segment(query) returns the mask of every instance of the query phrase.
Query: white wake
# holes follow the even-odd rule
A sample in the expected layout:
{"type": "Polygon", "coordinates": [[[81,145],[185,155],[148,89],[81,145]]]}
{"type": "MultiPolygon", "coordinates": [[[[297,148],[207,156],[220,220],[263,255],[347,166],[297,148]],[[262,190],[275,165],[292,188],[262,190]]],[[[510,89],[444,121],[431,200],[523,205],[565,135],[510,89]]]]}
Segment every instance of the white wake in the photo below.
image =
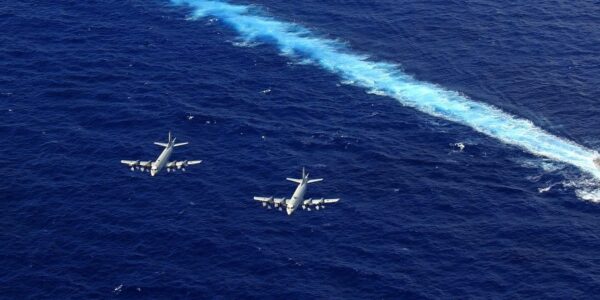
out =
{"type": "Polygon", "coordinates": [[[173,4],[190,6],[193,10],[192,19],[211,16],[227,24],[237,31],[244,42],[250,44],[254,42],[265,42],[277,46],[281,53],[296,58],[307,60],[341,77],[344,81],[363,88],[373,93],[394,98],[402,104],[432,115],[465,125],[508,144],[516,146],[533,154],[570,164],[600,179],[600,172],[592,161],[597,152],[573,142],[551,134],[536,126],[529,120],[516,117],[488,104],[472,100],[457,92],[448,90],[430,83],[418,81],[401,71],[396,65],[369,60],[367,56],[354,53],[342,44],[334,40],[319,37],[303,27],[293,23],[280,21],[264,15],[251,6],[236,5],[220,1],[196,0],[172,0],[173,4]]]}

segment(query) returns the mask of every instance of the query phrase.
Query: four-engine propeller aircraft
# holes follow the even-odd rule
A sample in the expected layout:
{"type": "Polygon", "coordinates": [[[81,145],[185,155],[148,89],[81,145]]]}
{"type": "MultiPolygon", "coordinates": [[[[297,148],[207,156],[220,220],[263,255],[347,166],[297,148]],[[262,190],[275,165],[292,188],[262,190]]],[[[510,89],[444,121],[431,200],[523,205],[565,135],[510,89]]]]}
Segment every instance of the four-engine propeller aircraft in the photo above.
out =
{"type": "Polygon", "coordinates": [[[288,180],[299,184],[291,198],[287,199],[285,198],[263,197],[254,196],[254,200],[262,202],[262,206],[266,206],[270,209],[272,205],[280,210],[282,210],[281,206],[284,206],[288,215],[290,215],[295,211],[298,206],[302,205],[303,209],[311,210],[311,206],[314,206],[317,211],[320,208],[325,208],[324,204],[336,203],[340,200],[339,198],[333,199],[314,199],[310,198],[305,200],[304,197],[308,184],[321,181],[324,179],[309,179],[303,167],[302,174],[302,179],[286,178],[288,180]]]}
{"type": "Polygon", "coordinates": [[[176,138],[171,138],[171,132],[169,132],[167,143],[158,142],[154,142],[154,144],[161,146],[165,148],[155,161],[125,160],[121,160],[121,163],[128,165],[133,172],[136,169],[143,171],[150,171],[151,176],[155,176],[162,168],[166,167],[168,172],[178,170],[184,171],[187,166],[198,164],[202,162],[202,160],[194,160],[174,161],[168,162],[174,148],[188,144],[188,142],[179,143],[175,143],[176,138]]]}

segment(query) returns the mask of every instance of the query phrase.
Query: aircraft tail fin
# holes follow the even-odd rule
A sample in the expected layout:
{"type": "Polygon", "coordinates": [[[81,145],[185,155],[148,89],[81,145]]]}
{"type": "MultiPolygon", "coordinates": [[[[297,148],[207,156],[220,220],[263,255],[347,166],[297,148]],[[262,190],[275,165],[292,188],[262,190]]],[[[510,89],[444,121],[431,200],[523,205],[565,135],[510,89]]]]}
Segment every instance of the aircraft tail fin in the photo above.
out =
{"type": "Polygon", "coordinates": [[[176,139],[172,139],[172,135],[170,130],[168,133],[168,139],[167,143],[159,142],[154,142],[155,145],[161,146],[166,148],[167,147],[168,147],[171,142],[175,140],[176,139]]]}
{"type": "Polygon", "coordinates": [[[304,182],[309,183],[313,183],[323,181],[323,179],[322,178],[316,179],[308,179],[309,175],[310,174],[306,173],[305,169],[303,166],[302,173],[302,178],[300,179],[290,178],[286,178],[286,180],[294,182],[300,184],[304,182]]]}

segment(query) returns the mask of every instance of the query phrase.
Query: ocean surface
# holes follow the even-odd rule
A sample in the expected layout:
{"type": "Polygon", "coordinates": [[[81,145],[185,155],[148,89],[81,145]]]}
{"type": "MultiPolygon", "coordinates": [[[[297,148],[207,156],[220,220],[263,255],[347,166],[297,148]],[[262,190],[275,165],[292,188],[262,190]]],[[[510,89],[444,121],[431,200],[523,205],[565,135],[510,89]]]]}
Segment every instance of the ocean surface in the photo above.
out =
{"type": "Polygon", "coordinates": [[[600,293],[600,173],[591,162],[600,147],[600,3],[596,1],[424,1],[360,0],[250,1],[160,0],[96,1],[0,1],[0,234],[0,299],[592,299],[600,293]],[[343,199],[319,211],[296,211],[290,216],[252,201],[252,196],[290,197],[295,187],[286,177],[299,177],[304,166],[312,177],[326,180],[309,186],[306,197],[343,199]],[[203,163],[176,174],[131,172],[120,160],[154,160],[162,149],[151,142],[165,142],[169,131],[188,146],[175,149],[173,160],[202,159],[203,163]]]}

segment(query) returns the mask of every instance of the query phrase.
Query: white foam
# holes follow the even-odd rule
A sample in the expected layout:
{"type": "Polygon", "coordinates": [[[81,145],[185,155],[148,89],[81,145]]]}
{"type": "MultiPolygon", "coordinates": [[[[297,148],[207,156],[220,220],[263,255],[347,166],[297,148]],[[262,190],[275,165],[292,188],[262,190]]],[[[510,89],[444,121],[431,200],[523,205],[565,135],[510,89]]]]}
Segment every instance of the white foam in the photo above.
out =
{"type": "Polygon", "coordinates": [[[366,93],[380,96],[387,96],[387,94],[383,91],[375,89],[371,89],[366,91],[368,92],[366,93]]]}
{"type": "Polygon", "coordinates": [[[457,142],[459,143],[454,143],[450,145],[456,147],[457,147],[461,153],[465,148],[465,144],[461,142],[457,142]]]}
{"type": "Polygon", "coordinates": [[[232,46],[233,45],[237,47],[248,48],[254,47],[260,44],[261,43],[246,41],[234,41],[236,42],[232,42],[232,46]]]}
{"type": "Polygon", "coordinates": [[[564,166],[558,163],[555,163],[547,161],[542,161],[540,164],[540,166],[544,171],[549,172],[555,172],[559,170],[563,169],[564,166]]]}
{"type": "Polygon", "coordinates": [[[595,203],[600,203],[600,189],[577,189],[579,190],[575,190],[577,197],[583,200],[588,201],[595,203]]]}
{"type": "Polygon", "coordinates": [[[538,188],[538,192],[540,193],[544,193],[550,191],[550,189],[554,186],[552,185],[549,186],[544,188],[538,188]]]}
{"type": "Polygon", "coordinates": [[[600,203],[600,182],[595,178],[586,178],[584,177],[571,180],[563,181],[563,186],[574,189],[577,197],[582,200],[589,201],[595,203],[600,203]]]}
{"type": "Polygon", "coordinates": [[[116,294],[120,294],[122,292],[123,284],[122,284],[118,285],[118,286],[114,288],[113,292],[116,294]]]}

